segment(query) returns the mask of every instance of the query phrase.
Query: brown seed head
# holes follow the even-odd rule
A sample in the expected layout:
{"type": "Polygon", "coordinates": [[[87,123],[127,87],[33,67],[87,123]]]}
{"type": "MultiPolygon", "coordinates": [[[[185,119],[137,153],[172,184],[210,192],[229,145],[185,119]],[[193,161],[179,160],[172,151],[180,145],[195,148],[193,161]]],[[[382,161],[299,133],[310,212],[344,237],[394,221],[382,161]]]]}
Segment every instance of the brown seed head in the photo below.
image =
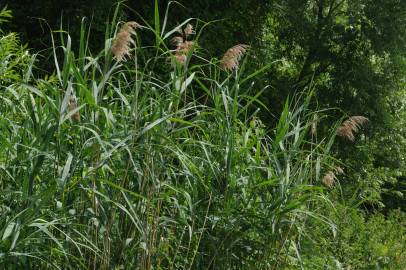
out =
{"type": "Polygon", "coordinates": [[[131,36],[135,34],[135,30],[139,27],[139,24],[135,22],[126,22],[121,28],[114,41],[113,45],[111,49],[113,54],[116,58],[118,61],[122,61],[127,56],[131,56],[130,49],[130,45],[135,43],[131,36]]]}
{"type": "Polygon", "coordinates": [[[187,56],[183,54],[179,53],[176,53],[175,55],[175,59],[178,63],[183,65],[186,61],[187,60],[187,56]]]}
{"type": "Polygon", "coordinates": [[[192,49],[195,44],[193,41],[187,41],[186,38],[190,35],[194,34],[193,27],[191,24],[187,24],[185,28],[183,29],[183,34],[181,29],[179,27],[178,32],[185,35],[184,36],[184,37],[180,36],[176,36],[171,39],[171,43],[176,46],[175,53],[174,58],[175,56],[175,61],[179,63],[179,64],[183,64],[187,61],[187,56],[192,49]]]}
{"type": "Polygon", "coordinates": [[[194,34],[193,27],[191,24],[187,24],[183,31],[184,31],[185,36],[188,37],[190,35],[194,34]]]}
{"type": "Polygon", "coordinates": [[[183,38],[179,36],[175,36],[177,37],[173,37],[171,40],[171,43],[177,47],[182,43],[183,43],[183,38]]]}
{"type": "Polygon", "coordinates": [[[195,45],[193,41],[185,41],[178,44],[175,53],[175,59],[179,64],[183,64],[186,62],[187,56],[194,45],[195,45]]]}
{"type": "Polygon", "coordinates": [[[177,51],[182,52],[184,54],[188,54],[189,52],[192,48],[194,44],[194,42],[192,41],[185,41],[185,42],[178,44],[177,49],[177,51]]]}
{"type": "Polygon", "coordinates": [[[340,167],[338,165],[335,169],[336,174],[344,174],[344,170],[340,167]]]}
{"type": "Polygon", "coordinates": [[[353,141],[355,140],[355,136],[354,133],[358,132],[360,127],[369,120],[367,118],[363,116],[353,116],[348,119],[349,120],[344,121],[340,127],[339,128],[337,134],[342,137],[350,140],[353,141]]]}
{"type": "Polygon", "coordinates": [[[315,135],[317,130],[316,123],[314,120],[311,124],[310,132],[313,137],[315,135]]]}
{"type": "MultiPolygon", "coordinates": [[[[77,100],[75,96],[73,95],[71,95],[69,99],[69,101],[68,105],[69,111],[72,111],[76,109],[77,107],[77,100]]],[[[72,120],[79,121],[80,119],[80,115],[79,111],[76,111],[71,117],[72,120]]]]}
{"type": "Polygon", "coordinates": [[[314,113],[313,118],[311,122],[310,129],[310,133],[313,137],[317,132],[317,125],[318,117],[316,113],[315,115],[314,113]]]}
{"type": "Polygon", "coordinates": [[[229,49],[224,55],[220,62],[220,67],[226,70],[230,70],[237,69],[239,66],[239,61],[242,56],[246,51],[249,46],[244,44],[238,44],[229,49]]]}
{"type": "Polygon", "coordinates": [[[323,177],[322,182],[325,186],[326,186],[330,188],[334,185],[336,178],[335,174],[331,171],[330,171],[323,177]]]}

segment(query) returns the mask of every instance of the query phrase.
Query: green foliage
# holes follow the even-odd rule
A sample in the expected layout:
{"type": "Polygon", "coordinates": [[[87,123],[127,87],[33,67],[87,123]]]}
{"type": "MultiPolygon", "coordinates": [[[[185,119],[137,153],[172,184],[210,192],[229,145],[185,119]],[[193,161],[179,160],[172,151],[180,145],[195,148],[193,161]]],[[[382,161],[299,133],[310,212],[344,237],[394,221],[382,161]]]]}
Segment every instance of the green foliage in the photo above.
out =
{"type": "MultiPolygon", "coordinates": [[[[316,220],[311,220],[309,226],[313,229],[309,229],[310,234],[304,236],[305,238],[301,247],[303,250],[302,255],[304,269],[402,269],[406,263],[405,238],[406,238],[405,223],[405,213],[398,211],[392,212],[386,218],[381,214],[366,216],[352,207],[341,205],[335,205],[333,209],[323,211],[337,225],[337,231],[331,234],[331,229],[316,220]]],[[[333,206],[325,206],[331,208],[333,206]]]]}
{"type": "MultiPolygon", "coordinates": [[[[404,107],[399,104],[399,100],[404,100],[404,88],[405,64],[404,57],[405,47],[404,38],[406,34],[405,16],[406,2],[397,0],[383,1],[371,1],[359,0],[355,1],[319,0],[293,1],[274,1],[265,25],[262,52],[265,62],[281,59],[268,73],[264,80],[272,86],[263,96],[264,103],[278,111],[284,98],[293,92],[304,91],[311,85],[315,88],[317,102],[313,108],[332,108],[329,113],[331,121],[326,121],[318,127],[319,135],[330,130],[331,123],[340,118],[343,112],[347,115],[364,115],[370,119],[370,123],[356,146],[357,151],[352,150],[355,146],[341,139],[332,150],[347,167],[347,177],[342,179],[346,193],[351,195],[356,190],[360,190],[360,196],[374,204],[381,204],[381,194],[385,185],[391,185],[396,178],[403,175],[404,133],[401,128],[403,121],[404,107]]],[[[394,192],[404,192],[398,187],[394,192]]],[[[389,205],[390,201],[383,204],[389,205]]]]}
{"type": "Polygon", "coordinates": [[[155,26],[139,28],[136,40],[141,40],[144,33],[152,32],[157,40],[157,47],[137,46],[130,51],[135,56],[127,62],[118,62],[112,55],[114,20],[103,50],[95,56],[89,53],[84,24],[77,51],[72,45],[69,35],[60,32],[64,45],[54,49],[55,74],[44,79],[28,78],[24,80],[17,79],[1,88],[2,96],[0,129],[2,149],[0,153],[1,216],[0,223],[0,266],[10,269],[33,268],[90,269],[141,268],[174,269],[209,268],[230,269],[276,267],[286,255],[282,252],[293,244],[286,241],[300,226],[300,220],[312,213],[306,202],[319,200],[322,189],[312,168],[329,163],[328,144],[308,141],[308,125],[313,116],[306,108],[312,95],[302,99],[301,105],[291,106],[286,102],[277,127],[268,131],[249,106],[260,104],[251,80],[255,77],[243,70],[226,72],[218,67],[216,60],[206,60],[191,51],[185,64],[176,63],[168,44],[174,30],[158,26],[161,20],[155,19],[155,26]],[[63,51],[63,61],[57,56],[63,51]],[[163,67],[168,74],[160,73],[163,67]]]}
{"type": "Polygon", "coordinates": [[[8,22],[9,19],[12,18],[11,12],[7,7],[3,7],[1,11],[0,9],[0,25],[4,23],[4,22],[8,22]]]}
{"type": "Polygon", "coordinates": [[[13,11],[13,17],[10,24],[4,25],[6,31],[19,33],[19,35],[24,44],[27,44],[36,51],[41,51],[43,58],[38,64],[41,68],[44,68],[51,73],[52,71],[52,52],[48,50],[52,45],[51,35],[49,34],[51,30],[58,30],[67,29],[71,32],[73,45],[77,46],[80,38],[80,31],[82,20],[92,24],[92,36],[94,42],[89,42],[90,50],[97,52],[105,46],[98,41],[103,39],[107,21],[112,18],[115,4],[120,1],[114,0],[92,0],[88,1],[78,0],[63,1],[45,0],[19,1],[9,0],[1,1],[0,8],[6,3],[8,9],[13,11]]]}
{"type": "MultiPolygon", "coordinates": [[[[394,25],[383,37],[394,40],[380,44],[375,40],[387,17],[372,13],[376,2],[322,1],[275,1],[269,17],[264,43],[272,50],[260,59],[274,63],[257,70],[251,68],[260,62],[252,51],[238,70],[228,71],[220,69],[218,60],[229,45],[249,40],[263,29],[244,32],[244,40],[234,39],[218,40],[218,35],[206,35],[204,30],[213,27],[198,20],[172,21],[159,8],[160,0],[143,7],[154,11],[154,18],[141,21],[126,61],[118,61],[111,52],[123,13],[111,12],[102,48],[96,54],[89,36],[92,26],[84,19],[74,39],[65,31],[53,32],[53,74],[37,78],[31,73],[37,59],[20,46],[16,34],[2,34],[1,61],[4,67],[0,83],[0,266],[5,269],[322,269],[401,269],[406,262],[404,212],[392,212],[386,217],[379,215],[366,215],[357,208],[367,202],[380,202],[383,189],[400,196],[398,181],[404,179],[404,149],[402,92],[390,91],[390,87],[403,87],[398,78],[402,59],[393,51],[402,49],[396,36],[403,28],[394,25]],[[353,144],[339,140],[335,143],[340,110],[313,112],[314,101],[321,102],[321,107],[336,107],[351,115],[363,112],[373,120],[373,126],[353,144]],[[169,42],[180,26],[196,22],[195,45],[187,52],[185,63],[178,63],[169,42]],[[329,188],[322,187],[323,176],[345,164],[345,174],[337,177],[329,188]],[[278,112],[272,124],[263,121],[263,115],[278,112]],[[384,136],[370,136],[379,129],[386,132],[384,136]],[[266,71],[273,80],[258,79],[266,71]],[[267,82],[279,90],[269,94],[267,82]],[[61,46],[55,44],[55,33],[59,34],[61,46]],[[205,58],[212,53],[217,58],[205,58]],[[331,149],[338,158],[330,156],[331,149]]],[[[261,16],[238,21],[245,7],[256,10],[258,1],[230,1],[223,27],[237,32],[262,20],[261,16]]],[[[200,10],[204,1],[196,1],[191,10],[200,10]]],[[[214,1],[212,10],[225,1],[214,1]]],[[[0,18],[10,15],[5,8],[0,18]]],[[[183,14],[180,7],[173,13],[183,14]]],[[[391,207],[403,204],[401,199],[391,207]]]]}
{"type": "Polygon", "coordinates": [[[399,208],[405,211],[405,203],[404,199],[405,193],[405,174],[406,165],[405,161],[406,141],[406,136],[404,128],[405,124],[405,107],[404,100],[405,94],[404,90],[399,90],[386,98],[387,107],[391,116],[386,119],[383,126],[378,126],[374,128],[375,134],[371,134],[369,138],[364,139],[357,147],[358,151],[350,154],[344,155],[343,160],[346,164],[350,164],[349,168],[351,172],[347,178],[347,186],[350,186],[355,180],[359,189],[359,196],[374,203],[374,207],[383,208],[384,212],[399,208]],[[361,162],[354,162],[353,160],[363,161],[361,162]]]}
{"type": "MultiPolygon", "coordinates": [[[[26,76],[25,72],[29,71],[29,65],[31,65],[32,61],[31,57],[24,46],[21,46],[18,37],[15,33],[5,34],[0,30],[1,37],[0,38],[0,85],[4,86],[17,81],[22,81],[26,76]]],[[[9,20],[11,16],[11,12],[4,8],[0,12],[0,25],[5,22],[9,20]]]]}

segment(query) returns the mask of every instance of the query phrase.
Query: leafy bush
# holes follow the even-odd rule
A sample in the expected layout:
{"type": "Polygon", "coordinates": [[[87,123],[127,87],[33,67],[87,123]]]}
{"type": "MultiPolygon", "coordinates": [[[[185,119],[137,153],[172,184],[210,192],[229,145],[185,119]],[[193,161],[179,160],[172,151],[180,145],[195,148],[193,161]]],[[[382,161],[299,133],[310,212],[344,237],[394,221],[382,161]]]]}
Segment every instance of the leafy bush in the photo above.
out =
{"type": "Polygon", "coordinates": [[[386,217],[381,214],[377,214],[366,216],[360,211],[353,207],[338,204],[332,209],[323,211],[337,226],[337,230],[332,233],[331,229],[313,219],[308,230],[310,234],[306,236],[307,240],[303,241],[302,248],[302,258],[306,269],[402,269],[406,263],[405,238],[406,238],[405,223],[405,214],[400,211],[395,211],[386,217]]]}
{"type": "MultiPolygon", "coordinates": [[[[32,63],[32,59],[25,47],[20,45],[18,36],[14,33],[5,34],[0,30],[1,37],[0,40],[0,85],[5,86],[11,84],[12,82],[25,80],[27,76],[24,72],[30,72],[29,67],[32,63]]],[[[3,23],[8,21],[11,17],[11,12],[4,7],[0,12],[0,25],[3,23]]]]}

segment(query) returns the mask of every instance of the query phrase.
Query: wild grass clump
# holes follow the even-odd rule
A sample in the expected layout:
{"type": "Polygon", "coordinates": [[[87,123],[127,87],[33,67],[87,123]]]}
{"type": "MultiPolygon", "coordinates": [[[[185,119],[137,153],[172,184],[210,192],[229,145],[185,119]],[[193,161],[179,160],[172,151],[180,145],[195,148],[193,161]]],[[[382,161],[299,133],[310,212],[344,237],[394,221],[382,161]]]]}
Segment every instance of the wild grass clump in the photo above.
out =
{"type": "Polygon", "coordinates": [[[205,59],[188,46],[198,42],[189,40],[195,32],[190,19],[170,31],[157,20],[154,28],[146,24],[142,28],[136,23],[118,23],[113,19],[111,30],[123,24],[117,35],[110,31],[104,50],[95,55],[88,51],[85,26],[82,27],[79,49],[73,50],[68,34],[61,34],[66,43],[54,48],[55,74],[43,79],[36,79],[31,76],[25,81],[18,79],[1,88],[0,147],[0,216],[0,265],[6,269],[276,269],[296,265],[300,260],[300,242],[307,229],[305,225],[310,217],[332,228],[333,224],[313,210],[320,200],[327,202],[320,181],[320,171],[332,163],[327,151],[333,141],[315,141],[308,137],[314,114],[306,109],[312,94],[301,99],[300,105],[293,106],[287,101],[276,127],[270,130],[262,123],[257,114],[259,109],[266,110],[258,98],[263,89],[255,89],[253,82],[259,71],[247,75],[240,61],[248,46],[239,44],[228,51],[220,62],[205,59]],[[150,32],[156,39],[156,46],[134,44],[134,30],[139,40],[150,32]],[[176,59],[181,65],[168,64],[168,56],[176,59]],[[176,50],[169,50],[171,40],[175,42],[176,50]],[[63,50],[63,60],[56,57],[63,50]],[[176,29],[183,29],[181,38],[176,29]]]}

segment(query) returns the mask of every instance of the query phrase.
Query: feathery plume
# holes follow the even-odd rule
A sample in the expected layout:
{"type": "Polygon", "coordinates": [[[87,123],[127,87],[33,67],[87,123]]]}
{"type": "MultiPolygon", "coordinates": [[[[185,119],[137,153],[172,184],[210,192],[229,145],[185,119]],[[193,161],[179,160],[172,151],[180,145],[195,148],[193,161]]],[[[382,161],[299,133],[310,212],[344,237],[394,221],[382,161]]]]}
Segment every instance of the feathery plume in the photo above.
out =
{"type": "Polygon", "coordinates": [[[354,133],[358,132],[360,127],[369,120],[367,118],[363,116],[353,116],[348,119],[349,120],[344,121],[342,125],[339,128],[337,134],[342,137],[350,140],[353,141],[355,140],[355,136],[354,133]]]}
{"type": "Polygon", "coordinates": [[[182,43],[183,43],[183,38],[179,36],[175,36],[177,37],[173,37],[171,40],[171,43],[177,47],[182,43]]]}
{"type": "MultiPolygon", "coordinates": [[[[69,99],[68,105],[69,111],[72,111],[76,109],[77,107],[77,100],[75,96],[73,95],[71,95],[69,99]]],[[[76,111],[71,117],[72,120],[79,121],[80,119],[80,115],[79,111],[76,111]]]]}
{"type": "Polygon", "coordinates": [[[187,55],[194,45],[194,42],[190,41],[185,41],[180,43],[179,43],[176,49],[175,55],[175,59],[179,64],[183,64],[185,63],[187,59],[187,55]]]}
{"type": "Polygon", "coordinates": [[[131,56],[130,49],[130,45],[135,43],[131,36],[135,34],[135,30],[139,27],[139,24],[135,22],[131,21],[124,24],[121,28],[114,41],[114,43],[111,49],[113,54],[116,58],[118,61],[122,61],[127,56],[131,56]]]}
{"type": "Polygon", "coordinates": [[[310,133],[312,136],[316,135],[317,129],[317,114],[314,114],[313,116],[313,120],[311,121],[310,128],[310,133]]]}
{"type": "Polygon", "coordinates": [[[183,42],[178,45],[176,50],[179,52],[180,52],[186,55],[190,51],[194,44],[194,42],[192,41],[186,41],[184,42],[183,42]]]}
{"type": "Polygon", "coordinates": [[[334,168],[336,169],[335,170],[336,174],[344,174],[344,170],[340,167],[338,166],[334,168]]]}
{"type": "Polygon", "coordinates": [[[317,130],[316,126],[316,122],[314,120],[311,124],[310,133],[313,137],[315,135],[317,130]]]}
{"type": "Polygon", "coordinates": [[[326,186],[330,188],[334,185],[336,178],[335,174],[331,171],[330,171],[323,177],[322,182],[325,186],[326,186]]]}
{"type": "Polygon", "coordinates": [[[175,53],[174,57],[176,62],[183,65],[186,62],[188,54],[195,44],[193,41],[187,41],[187,37],[190,35],[194,34],[193,27],[191,24],[187,24],[182,33],[182,29],[178,29],[178,32],[185,35],[183,36],[176,36],[171,39],[171,43],[176,46],[175,53]]]}
{"type": "Polygon", "coordinates": [[[186,62],[187,58],[187,56],[185,54],[177,53],[175,55],[175,60],[180,64],[184,64],[186,62]]]}
{"type": "Polygon", "coordinates": [[[193,26],[191,24],[187,24],[183,31],[186,37],[188,37],[190,35],[194,34],[193,26]]]}
{"type": "Polygon", "coordinates": [[[220,67],[224,69],[225,70],[230,70],[237,69],[239,66],[239,61],[242,56],[246,51],[249,46],[244,44],[238,44],[227,50],[220,62],[220,67]]]}

